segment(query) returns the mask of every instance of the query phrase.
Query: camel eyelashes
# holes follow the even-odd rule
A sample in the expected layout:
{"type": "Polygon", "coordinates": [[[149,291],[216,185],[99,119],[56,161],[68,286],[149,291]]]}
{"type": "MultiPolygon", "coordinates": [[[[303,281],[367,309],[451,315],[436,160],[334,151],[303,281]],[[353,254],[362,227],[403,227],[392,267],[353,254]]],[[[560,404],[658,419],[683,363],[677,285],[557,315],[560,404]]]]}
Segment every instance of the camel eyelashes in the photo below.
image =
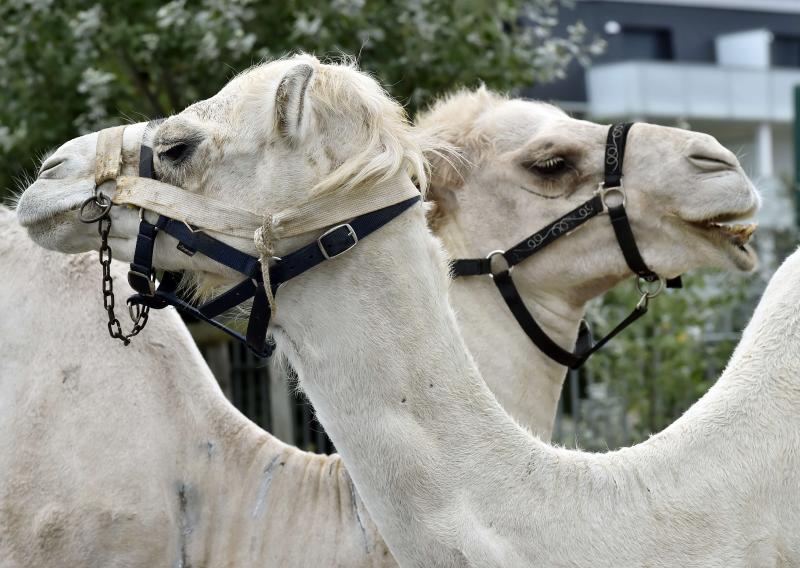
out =
{"type": "Polygon", "coordinates": [[[568,163],[564,158],[557,156],[540,160],[523,162],[522,166],[526,169],[540,175],[547,176],[551,176],[558,175],[567,171],[568,169],[568,163]]]}

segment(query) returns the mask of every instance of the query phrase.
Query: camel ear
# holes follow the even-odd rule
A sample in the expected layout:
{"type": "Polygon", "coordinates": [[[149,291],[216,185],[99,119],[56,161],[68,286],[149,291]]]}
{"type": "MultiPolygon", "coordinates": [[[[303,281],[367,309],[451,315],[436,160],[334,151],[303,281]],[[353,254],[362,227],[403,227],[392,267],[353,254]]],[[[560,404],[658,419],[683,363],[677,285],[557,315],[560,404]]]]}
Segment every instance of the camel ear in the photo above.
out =
{"type": "Polygon", "coordinates": [[[426,152],[425,154],[430,166],[430,175],[429,190],[434,193],[451,192],[458,189],[463,185],[465,176],[469,173],[469,161],[462,151],[452,150],[444,150],[446,151],[426,152]]]}
{"type": "Polygon", "coordinates": [[[426,199],[434,205],[429,211],[429,222],[435,229],[448,214],[453,213],[458,204],[457,197],[457,190],[463,186],[465,177],[469,174],[470,164],[468,159],[460,152],[454,149],[444,149],[446,150],[426,151],[425,154],[430,166],[429,184],[426,199]]]}
{"type": "Polygon", "coordinates": [[[277,128],[283,137],[293,143],[300,139],[305,118],[306,92],[314,72],[310,64],[302,63],[293,67],[284,75],[276,91],[275,104],[275,115],[277,128]]]}

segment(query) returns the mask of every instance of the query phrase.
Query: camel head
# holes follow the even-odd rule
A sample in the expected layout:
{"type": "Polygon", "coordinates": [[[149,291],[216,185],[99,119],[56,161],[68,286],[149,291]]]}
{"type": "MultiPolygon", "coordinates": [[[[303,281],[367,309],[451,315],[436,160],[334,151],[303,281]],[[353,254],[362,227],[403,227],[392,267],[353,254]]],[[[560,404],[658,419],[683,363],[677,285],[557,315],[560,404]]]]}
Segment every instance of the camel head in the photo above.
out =
{"type": "MultiPolygon", "coordinates": [[[[405,171],[426,184],[422,153],[418,151],[402,108],[389,98],[376,81],[347,64],[323,64],[310,55],[299,55],[254,67],[233,79],[218,94],[158,123],[128,125],[122,140],[122,175],[136,175],[140,144],[144,143],[153,148],[153,165],[157,179],[197,194],[234,204],[260,215],[283,211],[331,192],[354,191],[374,181],[405,171]]],[[[98,248],[97,226],[81,224],[76,211],[93,190],[98,134],[93,133],[68,141],[44,161],[37,180],[22,194],[16,213],[34,240],[46,248],[72,253],[98,248]]],[[[172,246],[156,246],[154,265],[161,269],[193,271],[212,288],[217,279],[227,280],[231,272],[201,255],[187,256],[172,246]]],[[[118,206],[111,209],[112,228],[109,240],[116,259],[132,259],[139,218],[136,208],[118,206]]],[[[112,183],[101,185],[101,191],[115,191],[112,183]]],[[[245,252],[255,253],[253,242],[245,252]]],[[[285,242],[281,247],[291,247],[294,242],[285,242]]],[[[299,236],[295,241],[305,244],[299,236]]]]}
{"type": "MultiPolygon", "coordinates": [[[[454,252],[462,257],[477,257],[498,249],[506,249],[589,199],[603,180],[604,154],[608,126],[571,118],[552,105],[532,101],[509,100],[482,89],[454,94],[438,103],[417,119],[419,130],[463,149],[463,160],[434,155],[429,194],[437,204],[434,220],[445,239],[453,231],[466,249],[454,252]]],[[[746,242],[756,226],[734,223],[755,214],[760,198],[734,155],[709,135],[637,122],[628,135],[623,165],[626,208],[640,252],[648,266],[663,277],[672,277],[701,266],[753,270],[757,255],[746,242]]],[[[583,301],[605,290],[630,273],[622,256],[607,215],[600,215],[514,268],[525,276],[515,279],[522,288],[527,283],[539,292],[571,288],[576,301],[583,301]]]]}

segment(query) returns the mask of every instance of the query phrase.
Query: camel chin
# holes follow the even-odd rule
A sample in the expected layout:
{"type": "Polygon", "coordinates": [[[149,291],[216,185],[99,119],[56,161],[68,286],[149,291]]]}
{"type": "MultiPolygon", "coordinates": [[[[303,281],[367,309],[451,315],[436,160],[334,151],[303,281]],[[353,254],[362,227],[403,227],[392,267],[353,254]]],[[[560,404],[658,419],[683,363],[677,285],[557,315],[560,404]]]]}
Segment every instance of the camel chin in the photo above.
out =
{"type": "Polygon", "coordinates": [[[742,272],[752,272],[758,265],[758,257],[754,248],[749,244],[737,244],[724,235],[717,232],[709,232],[706,237],[712,241],[716,241],[717,248],[727,261],[730,267],[742,272]]]}
{"type": "Polygon", "coordinates": [[[82,227],[70,219],[73,215],[77,216],[77,212],[71,211],[56,213],[49,217],[31,224],[25,224],[18,213],[18,221],[26,230],[31,240],[40,246],[48,250],[69,254],[75,254],[97,249],[97,231],[88,231],[89,227],[82,227]]]}

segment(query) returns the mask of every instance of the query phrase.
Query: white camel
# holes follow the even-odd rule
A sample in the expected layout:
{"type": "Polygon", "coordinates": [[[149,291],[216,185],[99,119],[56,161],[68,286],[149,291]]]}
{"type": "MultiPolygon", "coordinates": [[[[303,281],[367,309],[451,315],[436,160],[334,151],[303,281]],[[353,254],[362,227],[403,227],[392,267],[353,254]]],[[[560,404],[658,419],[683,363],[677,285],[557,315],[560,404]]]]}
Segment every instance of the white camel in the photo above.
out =
{"type": "MultiPolygon", "coordinates": [[[[3,568],[64,567],[249,566],[396,566],[395,562],[366,512],[339,457],[316,455],[285,445],[246,419],[226,400],[180,318],[172,309],[160,313],[148,324],[148,332],[128,347],[109,341],[97,284],[101,272],[94,253],[68,257],[38,248],[19,226],[13,213],[0,206],[0,314],[0,345],[0,542],[0,564],[3,568]]],[[[125,281],[126,265],[111,264],[119,295],[133,293],[125,281]]]]}
{"type": "MultiPolygon", "coordinates": [[[[722,380],[677,423],[643,445],[600,456],[556,449],[530,436],[502,411],[482,380],[461,339],[447,300],[447,265],[437,241],[429,234],[421,208],[414,208],[362,241],[350,252],[283,285],[272,327],[281,354],[293,364],[325,427],[340,450],[380,530],[401,563],[412,565],[697,565],[710,566],[794,564],[799,560],[797,490],[798,430],[792,407],[796,397],[797,347],[791,341],[798,328],[792,282],[775,282],[722,380]]],[[[374,83],[349,68],[320,65],[311,57],[266,64],[234,80],[217,96],[165,122],[154,134],[159,176],[202,195],[248,203],[254,211],[315,211],[313,206],[338,189],[340,199],[363,203],[372,193],[373,184],[410,167],[422,179],[419,156],[398,118],[399,112],[374,83]],[[173,161],[175,140],[198,140],[192,151],[173,161]],[[306,162],[311,147],[325,166],[306,162]]],[[[668,201],[669,211],[661,211],[663,235],[651,236],[653,252],[647,263],[668,276],[682,271],[695,250],[706,248],[735,263],[747,264],[752,251],[731,241],[714,221],[750,213],[757,201],[753,193],[737,191],[743,173],[727,154],[706,159],[690,156],[716,172],[706,174],[709,183],[733,188],[725,204],[704,191],[691,201],[668,201]],[[673,253],[680,223],[696,224],[697,236],[680,257],[673,253]]],[[[65,251],[91,247],[96,241],[75,221],[73,209],[87,196],[87,172],[82,180],[38,180],[20,202],[19,215],[37,242],[65,251]]],[[[670,155],[679,140],[690,147],[698,136],[640,124],[630,133],[626,175],[629,214],[641,214],[640,191],[664,191],[664,168],[680,158],[670,155]]],[[[594,132],[595,145],[580,145],[569,158],[581,183],[571,184],[577,197],[586,197],[599,179],[605,128],[582,122],[586,133],[594,132]]],[[[231,277],[204,258],[184,258],[167,248],[155,256],[159,267],[192,269],[203,282],[231,277]]],[[[135,213],[117,210],[114,214],[116,248],[130,259],[135,213]]],[[[553,142],[567,125],[553,117],[530,133],[541,153],[562,151],[553,142]]],[[[277,242],[274,251],[279,257],[320,232],[277,242]]],[[[614,243],[610,235],[592,244],[611,261],[614,243]]],[[[777,276],[791,279],[799,269],[791,265],[777,276]]],[[[82,161],[90,165],[94,148],[84,149],[82,161]]]]}
{"type": "MultiPolygon", "coordinates": [[[[483,89],[460,92],[443,99],[417,119],[417,125],[427,138],[432,136],[460,149],[467,161],[443,160],[434,153],[428,198],[436,203],[432,226],[451,258],[475,258],[511,246],[537,229],[544,227],[586,199],[587,192],[575,191],[596,182],[598,169],[602,164],[602,141],[598,141],[598,126],[567,117],[560,109],[543,103],[506,99],[483,89]],[[567,158],[550,165],[549,171],[541,167],[554,158],[567,158]]],[[[751,270],[755,257],[730,250],[725,240],[745,243],[754,227],[742,226],[708,239],[702,225],[683,221],[703,217],[710,201],[731,202],[726,212],[736,213],[748,207],[753,198],[752,188],[733,155],[709,136],[650,126],[636,127],[637,142],[625,162],[642,177],[636,188],[637,212],[631,215],[637,241],[649,266],[666,275],[705,266],[751,270]]],[[[463,337],[489,387],[504,410],[546,441],[550,438],[566,369],[531,343],[514,318],[489,277],[456,278],[450,286],[451,299],[463,337]]],[[[565,241],[544,249],[514,268],[514,277],[522,297],[546,333],[565,349],[572,350],[587,301],[604,293],[630,276],[605,217],[587,223],[565,241]]]]}

